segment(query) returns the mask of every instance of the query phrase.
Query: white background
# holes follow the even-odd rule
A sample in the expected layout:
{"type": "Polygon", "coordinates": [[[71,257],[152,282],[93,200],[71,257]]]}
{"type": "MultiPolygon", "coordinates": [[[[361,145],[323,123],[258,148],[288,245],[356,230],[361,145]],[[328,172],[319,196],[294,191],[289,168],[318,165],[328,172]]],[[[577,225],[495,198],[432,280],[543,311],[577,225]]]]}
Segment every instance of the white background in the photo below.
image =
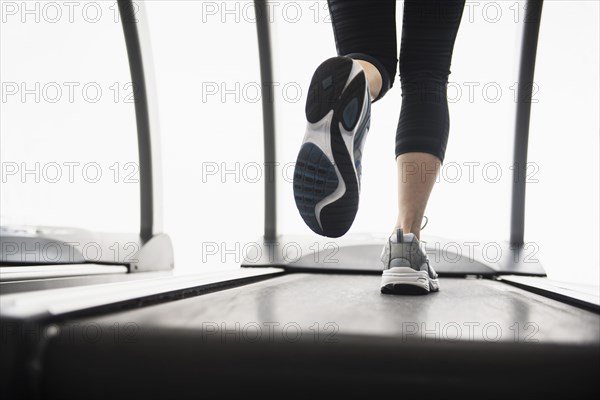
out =
{"type": "MultiPolygon", "coordinates": [[[[2,169],[1,204],[2,224],[24,224],[74,226],[103,231],[136,231],[139,225],[136,134],[129,75],[123,36],[114,1],[78,2],[2,2],[1,49],[1,149],[2,169]],[[24,169],[34,169],[39,161],[38,173],[23,174],[24,169]],[[68,165],[74,166],[70,182],[68,165]]],[[[163,171],[164,229],[174,241],[177,270],[192,271],[237,267],[245,244],[258,240],[263,228],[262,115],[256,88],[260,80],[252,2],[148,1],[146,9],[153,51],[162,146],[163,171]],[[219,248],[217,254],[207,254],[206,247],[219,248]]],[[[531,177],[527,190],[526,241],[533,244],[550,278],[595,285],[599,282],[599,94],[599,1],[550,1],[545,1],[536,69],[529,152],[531,177]]],[[[512,147],[515,103],[513,86],[517,80],[517,56],[524,1],[467,2],[456,44],[450,78],[451,135],[440,183],[436,186],[426,213],[430,222],[424,233],[484,243],[508,240],[512,147]]],[[[305,92],[317,64],[336,53],[325,1],[273,1],[276,68],[277,148],[281,166],[293,164],[303,136],[305,92]]],[[[394,139],[400,104],[399,80],[394,87],[373,109],[372,124],[363,159],[363,185],[360,209],[351,232],[390,233],[396,218],[394,139]]],[[[295,209],[289,171],[278,169],[279,232],[311,234],[295,209]]],[[[397,21],[401,31],[402,2],[398,2],[397,21]]]]}

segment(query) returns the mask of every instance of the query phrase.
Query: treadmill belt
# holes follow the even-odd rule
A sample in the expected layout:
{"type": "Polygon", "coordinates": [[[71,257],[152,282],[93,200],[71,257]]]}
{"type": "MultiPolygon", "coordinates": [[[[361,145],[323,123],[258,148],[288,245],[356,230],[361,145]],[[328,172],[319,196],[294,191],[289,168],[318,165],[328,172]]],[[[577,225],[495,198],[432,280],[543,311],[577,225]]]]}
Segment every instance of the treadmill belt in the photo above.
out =
{"type": "Polygon", "coordinates": [[[41,380],[42,391],[63,398],[100,398],[109,395],[107,382],[122,395],[177,398],[194,397],[200,394],[244,394],[266,390],[288,390],[287,395],[308,395],[318,388],[324,393],[339,394],[368,390],[365,395],[390,391],[443,394],[450,390],[492,390],[497,394],[509,395],[518,389],[520,394],[558,393],[569,388],[569,393],[589,394],[597,391],[594,384],[600,365],[600,316],[593,312],[543,297],[497,281],[478,279],[440,278],[440,292],[422,296],[398,296],[380,294],[378,276],[314,274],[295,273],[195,297],[102,316],[63,321],[45,347],[41,380]]]}

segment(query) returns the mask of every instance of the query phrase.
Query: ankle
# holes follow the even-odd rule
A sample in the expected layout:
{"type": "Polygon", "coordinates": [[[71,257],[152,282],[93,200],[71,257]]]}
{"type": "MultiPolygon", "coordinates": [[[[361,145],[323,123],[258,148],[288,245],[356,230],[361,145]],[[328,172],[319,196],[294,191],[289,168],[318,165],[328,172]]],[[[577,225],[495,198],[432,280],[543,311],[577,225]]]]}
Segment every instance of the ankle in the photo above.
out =
{"type": "Polygon", "coordinates": [[[372,64],[367,61],[361,60],[356,60],[362,67],[365,73],[369,87],[370,94],[372,100],[376,99],[381,91],[383,83],[381,75],[378,69],[372,64]]]}
{"type": "Polygon", "coordinates": [[[420,226],[416,226],[411,224],[396,224],[392,232],[393,235],[395,235],[397,231],[397,229],[402,229],[403,234],[407,234],[410,233],[414,234],[417,239],[420,240],[420,226]]]}
{"type": "MultiPolygon", "coordinates": [[[[407,234],[410,233],[414,234],[414,235],[420,242],[420,231],[408,231],[403,229],[403,234],[407,234]]],[[[390,235],[391,236],[393,235],[395,238],[396,232],[398,228],[395,228],[390,235]]]]}

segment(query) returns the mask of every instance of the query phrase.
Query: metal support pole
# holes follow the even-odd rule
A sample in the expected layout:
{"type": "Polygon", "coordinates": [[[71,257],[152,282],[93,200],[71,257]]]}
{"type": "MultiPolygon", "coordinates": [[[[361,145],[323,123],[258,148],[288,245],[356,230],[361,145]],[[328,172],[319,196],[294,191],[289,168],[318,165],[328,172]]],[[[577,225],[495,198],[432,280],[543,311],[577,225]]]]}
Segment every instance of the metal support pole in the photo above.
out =
{"type": "Polygon", "coordinates": [[[513,172],[514,176],[512,191],[510,245],[515,246],[522,246],[524,241],[526,175],[532,93],[534,82],[534,75],[538,40],[543,2],[543,0],[527,0],[521,47],[516,117],[513,172]]]}
{"type": "Polygon", "coordinates": [[[151,126],[143,58],[138,27],[140,15],[134,4],[131,0],[117,0],[124,33],[132,82],[134,90],[134,98],[138,143],[140,186],[140,236],[143,242],[150,240],[154,235],[155,223],[160,222],[155,220],[155,200],[154,185],[153,167],[152,138],[151,126]]]}
{"type": "Polygon", "coordinates": [[[271,241],[275,240],[277,233],[276,225],[277,221],[276,214],[276,185],[275,162],[276,158],[275,149],[275,117],[273,87],[272,51],[268,8],[265,0],[254,0],[255,7],[261,77],[264,144],[265,182],[264,235],[264,241],[271,241]]]}

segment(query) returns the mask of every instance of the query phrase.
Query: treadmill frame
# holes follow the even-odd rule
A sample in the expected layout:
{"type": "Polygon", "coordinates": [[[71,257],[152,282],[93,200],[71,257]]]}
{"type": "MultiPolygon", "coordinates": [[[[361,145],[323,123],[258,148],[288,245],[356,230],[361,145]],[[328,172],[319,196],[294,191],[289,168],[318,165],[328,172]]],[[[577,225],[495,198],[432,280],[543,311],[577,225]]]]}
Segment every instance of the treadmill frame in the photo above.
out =
{"type": "MultiPolygon", "coordinates": [[[[494,276],[506,274],[511,275],[547,276],[539,260],[530,258],[529,246],[524,242],[526,175],[532,93],[543,0],[526,0],[520,55],[518,93],[514,139],[513,175],[510,240],[495,243],[500,250],[500,258],[489,259],[480,255],[470,256],[469,241],[456,243],[444,238],[425,238],[424,242],[431,241],[436,248],[452,243],[458,247],[456,251],[449,249],[426,248],[431,258],[454,258],[453,263],[433,264],[440,276],[471,275],[494,276]],[[460,267],[467,264],[467,268],[460,267]]],[[[310,236],[277,235],[276,173],[268,173],[269,179],[265,179],[264,232],[262,238],[257,241],[261,246],[257,254],[245,257],[242,267],[268,267],[277,266],[292,270],[331,272],[363,272],[380,273],[382,268],[378,258],[386,237],[347,234],[342,240],[310,236]],[[327,246],[333,246],[338,259],[334,262],[327,263],[327,246]],[[289,245],[293,246],[300,257],[286,257],[289,245]]],[[[269,8],[264,0],[254,0],[256,11],[264,18],[256,18],[262,91],[270,90],[273,79],[272,47],[270,27],[269,8]]],[[[273,96],[263,96],[262,103],[263,111],[264,160],[266,168],[275,168],[276,161],[275,138],[275,112],[273,96]]]]}

